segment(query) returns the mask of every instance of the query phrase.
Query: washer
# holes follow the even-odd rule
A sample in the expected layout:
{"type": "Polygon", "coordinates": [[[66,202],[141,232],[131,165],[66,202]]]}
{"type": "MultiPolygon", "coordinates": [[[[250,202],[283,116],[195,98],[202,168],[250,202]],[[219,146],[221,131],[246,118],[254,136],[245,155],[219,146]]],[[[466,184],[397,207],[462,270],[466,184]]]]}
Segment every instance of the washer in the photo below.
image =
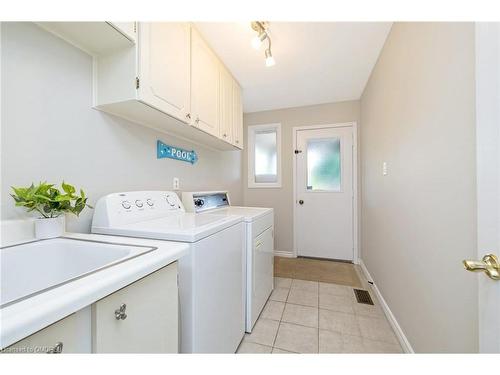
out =
{"type": "Polygon", "coordinates": [[[246,283],[245,330],[250,333],[273,289],[274,239],[274,216],[272,208],[245,207],[231,206],[228,191],[212,191],[210,192],[183,192],[182,198],[186,211],[206,215],[214,214],[227,216],[238,215],[243,216],[245,223],[246,283]]]}
{"type": "Polygon", "coordinates": [[[244,298],[245,262],[243,249],[244,243],[244,224],[241,216],[223,215],[198,215],[186,212],[176,193],[167,191],[138,191],[111,194],[101,198],[96,204],[92,225],[92,233],[155,239],[182,242],[190,244],[189,254],[179,260],[180,327],[181,353],[235,353],[245,331],[244,306],[245,302],[244,298]]]}

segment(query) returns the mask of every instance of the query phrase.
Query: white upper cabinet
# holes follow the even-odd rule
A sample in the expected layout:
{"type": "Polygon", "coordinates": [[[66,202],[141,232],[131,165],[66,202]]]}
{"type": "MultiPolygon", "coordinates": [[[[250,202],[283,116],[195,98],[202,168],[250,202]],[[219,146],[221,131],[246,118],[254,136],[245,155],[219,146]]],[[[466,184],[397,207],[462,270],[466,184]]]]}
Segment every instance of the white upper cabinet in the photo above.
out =
{"type": "Polygon", "coordinates": [[[140,23],[139,55],[139,72],[138,76],[140,80],[139,93],[139,99],[152,106],[182,121],[189,122],[190,116],[190,66],[191,62],[190,51],[190,25],[185,23],[158,22],[154,23],[140,23]]]}
{"type": "MultiPolygon", "coordinates": [[[[196,29],[188,23],[159,22],[141,23],[137,25],[137,43],[108,53],[94,56],[94,105],[96,109],[121,117],[133,122],[201,144],[221,150],[234,150],[243,146],[241,92],[241,88],[196,29]]],[[[119,23],[114,23],[112,28],[121,27],[119,23]]]]}
{"type": "Polygon", "coordinates": [[[233,112],[232,131],[233,137],[232,141],[235,146],[243,150],[243,109],[242,104],[241,89],[238,83],[233,79],[233,106],[232,104],[233,112]]]}
{"type": "Polygon", "coordinates": [[[233,143],[233,79],[229,72],[221,65],[220,74],[220,136],[225,142],[233,143]]]}
{"type": "Polygon", "coordinates": [[[191,104],[194,126],[205,132],[217,137],[219,136],[219,71],[220,63],[217,57],[195,29],[192,27],[191,54],[191,104]]]}

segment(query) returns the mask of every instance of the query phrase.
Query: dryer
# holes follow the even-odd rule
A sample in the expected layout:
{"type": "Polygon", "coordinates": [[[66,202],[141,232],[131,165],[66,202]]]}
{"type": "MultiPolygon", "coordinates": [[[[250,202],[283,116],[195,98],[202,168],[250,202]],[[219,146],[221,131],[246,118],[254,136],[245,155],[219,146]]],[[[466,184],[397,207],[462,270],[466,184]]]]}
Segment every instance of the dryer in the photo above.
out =
{"type": "Polygon", "coordinates": [[[246,332],[250,333],[257,319],[265,305],[274,287],[274,214],[272,208],[231,206],[228,191],[210,191],[208,192],[183,192],[182,199],[186,211],[204,215],[223,215],[229,217],[235,215],[242,216],[245,223],[245,257],[246,261],[245,304],[245,326],[246,332]]]}
{"type": "Polygon", "coordinates": [[[186,212],[177,194],[167,191],[135,191],[110,194],[101,198],[96,204],[92,225],[92,233],[155,239],[189,243],[189,254],[179,260],[180,330],[181,344],[181,353],[235,353],[245,331],[244,300],[245,263],[243,245],[245,228],[241,216],[227,215],[198,215],[186,212]]]}

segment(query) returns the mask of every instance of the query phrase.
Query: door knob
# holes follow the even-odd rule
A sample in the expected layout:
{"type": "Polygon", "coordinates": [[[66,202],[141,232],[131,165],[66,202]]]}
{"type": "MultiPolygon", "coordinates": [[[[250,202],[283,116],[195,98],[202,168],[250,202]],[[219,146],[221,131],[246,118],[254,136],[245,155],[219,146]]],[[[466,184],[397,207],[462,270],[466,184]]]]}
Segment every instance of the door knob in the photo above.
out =
{"type": "Polygon", "coordinates": [[[466,270],[473,272],[485,272],[488,277],[494,280],[500,280],[500,263],[496,255],[490,254],[486,254],[481,261],[473,260],[464,260],[463,263],[466,270]]]}
{"type": "Polygon", "coordinates": [[[299,204],[302,205],[304,204],[304,201],[303,200],[299,200],[299,204]]]}
{"type": "Polygon", "coordinates": [[[118,310],[117,308],[114,313],[115,315],[115,319],[118,320],[124,320],[127,318],[126,309],[126,304],[121,304],[118,310]]]}

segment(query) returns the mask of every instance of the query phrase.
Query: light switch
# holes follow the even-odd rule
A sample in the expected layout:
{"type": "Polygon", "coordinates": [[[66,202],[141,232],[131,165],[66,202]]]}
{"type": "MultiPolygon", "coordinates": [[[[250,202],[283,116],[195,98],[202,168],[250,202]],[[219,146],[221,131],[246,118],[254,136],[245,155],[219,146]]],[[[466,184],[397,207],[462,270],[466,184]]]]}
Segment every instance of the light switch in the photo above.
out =
{"type": "Polygon", "coordinates": [[[179,178],[175,177],[173,179],[173,190],[179,190],[180,188],[180,182],[179,178]]]}
{"type": "Polygon", "coordinates": [[[383,162],[382,169],[383,176],[385,176],[389,173],[388,172],[387,162],[383,162]]]}

